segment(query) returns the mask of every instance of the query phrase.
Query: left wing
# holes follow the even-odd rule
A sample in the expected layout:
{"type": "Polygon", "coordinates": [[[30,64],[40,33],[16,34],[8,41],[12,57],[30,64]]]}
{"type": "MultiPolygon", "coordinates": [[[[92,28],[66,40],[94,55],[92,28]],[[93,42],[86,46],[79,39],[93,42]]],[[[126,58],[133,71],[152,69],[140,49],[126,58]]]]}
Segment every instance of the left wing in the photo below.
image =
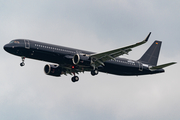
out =
{"type": "Polygon", "coordinates": [[[132,45],[121,48],[120,48],[113,50],[101,53],[93,54],[89,56],[91,58],[92,62],[92,66],[94,67],[98,67],[99,65],[103,65],[104,67],[104,62],[115,58],[119,56],[125,54],[129,54],[127,53],[133,50],[130,48],[133,48],[141,45],[147,42],[151,34],[151,31],[146,38],[142,41],[132,45]]]}

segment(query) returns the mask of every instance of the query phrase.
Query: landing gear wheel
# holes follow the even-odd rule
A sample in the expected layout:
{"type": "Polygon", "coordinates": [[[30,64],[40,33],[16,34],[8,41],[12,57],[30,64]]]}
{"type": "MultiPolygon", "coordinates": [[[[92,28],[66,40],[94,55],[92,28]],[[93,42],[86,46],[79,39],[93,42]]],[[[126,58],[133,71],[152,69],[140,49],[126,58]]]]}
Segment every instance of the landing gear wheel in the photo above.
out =
{"type": "Polygon", "coordinates": [[[26,64],[23,62],[19,64],[21,65],[19,66],[24,66],[26,64]]]}
{"type": "Polygon", "coordinates": [[[98,70],[92,70],[91,73],[92,76],[94,76],[98,74],[98,70]]]}
{"type": "Polygon", "coordinates": [[[72,82],[76,82],[79,81],[79,77],[77,76],[75,76],[71,78],[72,82]]]}

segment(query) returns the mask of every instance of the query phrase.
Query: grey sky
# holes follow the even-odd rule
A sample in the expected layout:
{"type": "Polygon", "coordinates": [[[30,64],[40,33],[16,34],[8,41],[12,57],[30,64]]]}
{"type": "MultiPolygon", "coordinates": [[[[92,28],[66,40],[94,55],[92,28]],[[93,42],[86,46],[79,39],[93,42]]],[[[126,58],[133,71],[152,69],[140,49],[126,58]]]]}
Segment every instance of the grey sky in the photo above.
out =
{"type": "Polygon", "coordinates": [[[128,120],[146,120],[159,119],[163,120],[176,119],[180,119],[179,110],[180,112],[180,90],[179,86],[180,82],[180,78],[179,73],[180,69],[179,64],[166,68],[166,72],[162,74],[134,77],[129,77],[109,75],[101,73],[93,78],[90,73],[80,74],[80,81],[74,84],[70,81],[71,75],[63,76],[59,78],[47,76],[43,73],[43,68],[46,62],[37,61],[29,59],[25,59],[26,66],[22,68],[18,65],[21,61],[20,57],[13,56],[7,53],[3,50],[3,45],[9,42],[13,39],[20,38],[25,38],[50,43],[97,52],[101,52],[116,48],[125,46],[143,40],[149,32],[152,32],[150,40],[144,45],[134,49],[128,56],[124,55],[123,57],[134,59],[139,59],[146,49],[151,45],[153,41],[158,39],[163,41],[161,52],[158,63],[161,64],[173,61],[180,62],[179,48],[180,42],[179,32],[180,30],[180,16],[179,12],[180,1],[176,0],[172,1],[164,0],[148,0],[144,1],[136,0],[137,1],[129,0],[93,0],[89,1],[77,0],[64,0],[59,1],[51,0],[32,0],[27,2],[22,0],[16,1],[8,0],[4,1],[0,0],[0,36],[1,40],[0,45],[1,60],[0,100],[0,119],[17,119],[42,120],[57,119],[80,120],[78,119],[97,120],[101,119],[106,120],[112,119],[115,120],[123,119],[128,120]]]}

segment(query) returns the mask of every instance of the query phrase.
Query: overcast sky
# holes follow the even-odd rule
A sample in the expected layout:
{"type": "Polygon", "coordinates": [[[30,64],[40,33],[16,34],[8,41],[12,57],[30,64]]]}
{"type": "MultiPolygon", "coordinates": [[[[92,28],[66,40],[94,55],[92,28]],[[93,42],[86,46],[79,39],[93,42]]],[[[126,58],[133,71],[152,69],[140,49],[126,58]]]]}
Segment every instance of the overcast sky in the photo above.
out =
{"type": "Polygon", "coordinates": [[[58,2],[54,0],[33,0],[29,1],[17,0],[5,0],[7,1],[0,0],[0,52],[1,56],[0,83],[0,119],[5,120],[10,120],[14,119],[21,120],[75,120],[142,120],[150,120],[154,119],[163,120],[176,120],[180,119],[180,86],[180,76],[179,74],[180,68],[179,64],[174,65],[167,68],[165,73],[155,75],[126,77],[100,73],[96,76],[92,76],[87,72],[79,75],[80,81],[72,84],[70,75],[57,78],[45,75],[43,69],[47,62],[43,62],[30,59],[25,60],[26,66],[20,67],[21,58],[16,56],[11,55],[3,50],[3,46],[13,39],[22,38],[55,44],[69,47],[82,49],[97,52],[101,52],[129,45],[143,40],[149,32],[153,32],[147,44],[134,49],[128,55],[120,56],[127,58],[136,60],[140,58],[154,40],[160,40],[163,42],[158,64],[161,64],[174,61],[180,62],[180,33],[180,16],[179,12],[180,0],[175,0],[171,1],[167,0],[148,0],[144,1],[140,0],[92,0],[88,1],[80,0],[59,0],[58,2]]]}

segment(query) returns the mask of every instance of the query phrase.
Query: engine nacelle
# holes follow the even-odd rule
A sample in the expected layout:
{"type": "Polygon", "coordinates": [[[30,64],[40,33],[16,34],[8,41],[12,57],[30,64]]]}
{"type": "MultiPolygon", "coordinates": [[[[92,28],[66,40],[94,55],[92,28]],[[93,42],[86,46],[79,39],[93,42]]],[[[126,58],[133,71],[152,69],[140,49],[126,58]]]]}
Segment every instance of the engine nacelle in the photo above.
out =
{"type": "Polygon", "coordinates": [[[47,64],[46,66],[45,64],[44,71],[46,75],[49,75],[59,77],[60,76],[62,72],[62,68],[57,65],[47,64]]]}
{"type": "Polygon", "coordinates": [[[85,65],[86,64],[90,64],[90,62],[89,57],[82,55],[77,54],[75,55],[74,56],[72,59],[73,64],[76,65],[81,64],[85,65]]]}

